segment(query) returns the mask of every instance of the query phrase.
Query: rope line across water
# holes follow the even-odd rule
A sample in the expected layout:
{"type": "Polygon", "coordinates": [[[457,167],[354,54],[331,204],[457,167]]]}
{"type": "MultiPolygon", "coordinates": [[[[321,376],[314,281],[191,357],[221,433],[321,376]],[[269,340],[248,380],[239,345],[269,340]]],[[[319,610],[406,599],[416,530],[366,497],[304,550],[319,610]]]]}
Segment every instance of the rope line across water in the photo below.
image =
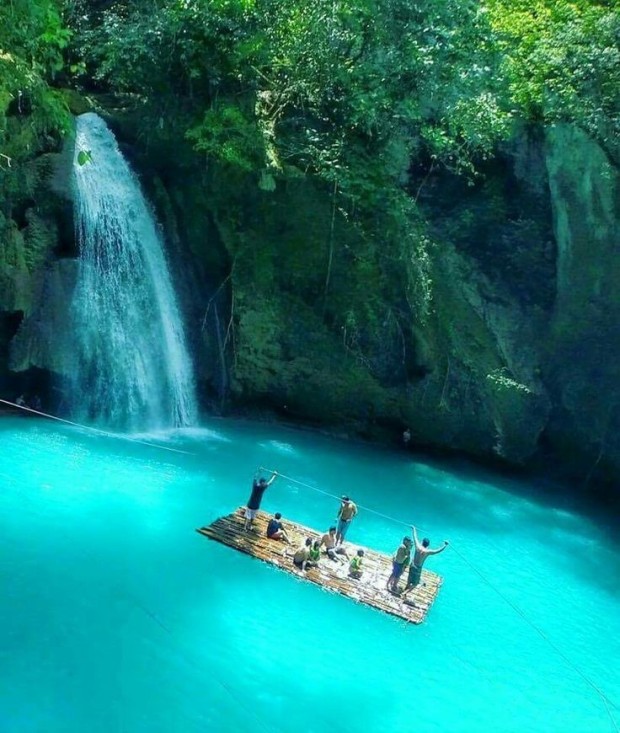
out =
{"type": "MultiPolygon", "coordinates": [[[[611,707],[618,708],[593,681],[573,663],[536,623],[531,620],[520,607],[507,596],[490,580],[462,553],[452,543],[450,546],[461,560],[511,608],[518,616],[536,632],[563,661],[571,669],[588,685],[595,691],[602,701],[614,729],[616,733],[620,733],[620,729],[611,711],[611,707]]],[[[259,470],[275,473],[286,480],[335,499],[341,502],[341,497],[308,484],[276,471],[261,466],[259,470]]],[[[413,526],[401,520],[357,503],[358,507],[392,522],[409,528],[413,526]]],[[[421,527],[416,528],[425,531],[421,527]]]]}
{"type": "Polygon", "coordinates": [[[187,455],[196,455],[195,453],[145,441],[137,438],[117,434],[97,428],[75,422],[62,418],[22,405],[17,404],[4,399],[0,399],[0,403],[8,405],[21,410],[76,427],[104,436],[125,440],[130,440],[138,444],[187,455]]]}
{"type": "MultiPolygon", "coordinates": [[[[283,474],[264,467],[260,467],[261,470],[273,473],[277,473],[277,475],[285,479],[293,482],[317,492],[335,499],[340,502],[342,497],[323,490],[283,474]]],[[[403,521],[382,513],[372,508],[363,505],[356,502],[358,507],[389,521],[407,527],[409,530],[413,525],[403,521]]],[[[416,529],[423,531],[427,531],[422,528],[416,525],[416,529]]]]}

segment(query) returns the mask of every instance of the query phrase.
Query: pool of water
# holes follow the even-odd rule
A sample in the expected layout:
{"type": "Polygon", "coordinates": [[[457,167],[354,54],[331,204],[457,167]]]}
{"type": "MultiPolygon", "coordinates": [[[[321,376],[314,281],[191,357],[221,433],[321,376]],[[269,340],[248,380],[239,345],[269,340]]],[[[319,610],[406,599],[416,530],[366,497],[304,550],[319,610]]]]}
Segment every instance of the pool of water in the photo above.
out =
{"type": "MultiPolygon", "coordinates": [[[[620,553],[608,530],[568,510],[537,503],[514,482],[469,470],[461,472],[389,452],[268,425],[223,421],[165,438],[164,444],[193,454],[167,452],[121,439],[100,437],[43,421],[1,418],[0,422],[0,730],[4,733],[167,733],[205,731],[345,732],[518,733],[614,732],[601,698],[521,617],[461,560],[459,550],[610,698],[614,716],[620,721],[620,553]],[[328,593],[198,535],[193,530],[245,502],[254,470],[262,464],[338,495],[346,491],[360,503],[425,528],[435,544],[448,537],[454,546],[427,564],[445,577],[442,591],[425,624],[415,627],[328,593]]],[[[330,525],[338,506],[328,497],[279,478],[266,493],[263,508],[320,528],[330,525]]],[[[350,529],[350,539],[392,553],[403,534],[403,527],[363,510],[350,529]]]]}

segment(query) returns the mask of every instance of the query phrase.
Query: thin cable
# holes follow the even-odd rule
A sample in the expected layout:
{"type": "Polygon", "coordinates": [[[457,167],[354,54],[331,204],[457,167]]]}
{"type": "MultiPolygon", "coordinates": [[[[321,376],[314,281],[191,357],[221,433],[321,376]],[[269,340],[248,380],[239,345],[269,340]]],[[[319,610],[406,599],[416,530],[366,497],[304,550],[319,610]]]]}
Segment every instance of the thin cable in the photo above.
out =
{"type": "MultiPolygon", "coordinates": [[[[323,490],[298,480],[276,471],[264,467],[260,467],[261,470],[273,473],[277,473],[277,475],[285,479],[337,500],[338,501],[342,501],[342,497],[323,490]]],[[[356,502],[356,506],[385,519],[406,527],[410,529],[413,525],[407,523],[403,521],[382,513],[372,508],[360,504],[356,502]]],[[[416,525],[416,528],[426,532],[423,528],[416,525]]]]}
{"type": "MultiPolygon", "coordinates": [[[[165,623],[153,612],[133,595],[125,591],[120,591],[127,601],[134,604],[148,616],[161,628],[170,636],[173,642],[189,663],[196,667],[206,668],[204,664],[194,661],[193,656],[193,652],[189,651],[185,643],[179,641],[176,634],[170,626],[165,623]]],[[[255,719],[264,730],[272,733],[273,730],[256,710],[248,705],[245,700],[241,697],[226,683],[218,675],[211,672],[215,679],[234,701],[255,719]]],[[[338,727],[345,733],[349,733],[349,729],[340,725],[338,727]]]]}
{"type": "MultiPolygon", "coordinates": [[[[512,601],[500,590],[472,563],[451,543],[452,548],[463,562],[469,567],[514,611],[557,653],[559,657],[589,685],[601,698],[616,733],[620,733],[620,729],[611,712],[610,705],[617,710],[616,706],[594,682],[572,662],[550,638],[512,601]]],[[[279,476],[289,481],[340,501],[340,497],[278,472],[279,476]]],[[[400,525],[411,527],[412,525],[368,507],[358,504],[357,506],[376,515],[400,525]]],[[[265,471],[270,471],[270,469],[260,468],[265,471]]]]}
{"type": "Polygon", "coordinates": [[[616,708],[615,704],[608,698],[605,694],[588,676],[577,667],[547,635],[544,631],[527,616],[524,611],[499,589],[471,562],[456,547],[452,546],[455,552],[466,565],[478,575],[480,579],[484,582],[532,628],[556,653],[565,663],[568,666],[582,678],[600,697],[603,702],[616,733],[620,733],[620,729],[611,712],[610,705],[616,708]]]}
{"type": "Polygon", "coordinates": [[[24,411],[28,412],[76,427],[96,433],[103,436],[132,441],[138,444],[182,454],[189,455],[196,455],[195,453],[148,442],[139,439],[113,433],[90,426],[82,424],[65,419],[31,408],[8,401],[0,398],[0,403],[6,404],[24,411]]]}
{"type": "MultiPolygon", "coordinates": [[[[199,665],[190,655],[185,645],[178,640],[175,634],[170,627],[163,622],[147,607],[126,591],[121,591],[122,595],[148,616],[162,629],[170,636],[173,642],[181,653],[190,664],[197,668],[199,665]]],[[[232,699],[234,703],[245,710],[259,725],[263,729],[271,733],[273,729],[267,725],[267,724],[255,710],[246,704],[245,700],[235,693],[232,688],[211,670],[211,674],[216,681],[232,699]]],[[[201,663],[200,667],[205,667],[201,663]]]]}

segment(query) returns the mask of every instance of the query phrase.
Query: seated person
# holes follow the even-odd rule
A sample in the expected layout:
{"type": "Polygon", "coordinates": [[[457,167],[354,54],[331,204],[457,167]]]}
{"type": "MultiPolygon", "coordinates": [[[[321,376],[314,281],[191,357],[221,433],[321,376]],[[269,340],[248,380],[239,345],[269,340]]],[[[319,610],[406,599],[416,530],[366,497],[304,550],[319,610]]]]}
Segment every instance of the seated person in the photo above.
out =
{"type": "Polygon", "coordinates": [[[348,560],[348,555],[343,545],[337,546],[336,539],[336,527],[332,526],[321,538],[320,546],[325,545],[325,552],[330,559],[334,561],[345,562],[343,558],[337,557],[340,555],[344,555],[348,560]]]}
{"type": "Polygon", "coordinates": [[[273,518],[270,519],[267,526],[266,534],[268,538],[283,541],[290,544],[290,540],[285,530],[281,521],[281,513],[276,513],[273,518]]]}
{"type": "Polygon", "coordinates": [[[320,555],[320,540],[315,540],[312,545],[309,552],[309,558],[307,564],[309,566],[317,567],[319,563],[320,555]]]}
{"type": "Polygon", "coordinates": [[[360,578],[362,574],[363,570],[363,565],[364,549],[358,549],[357,553],[351,560],[349,566],[349,576],[356,578],[360,578]]]}
{"type": "Polygon", "coordinates": [[[312,538],[307,538],[304,544],[299,547],[296,551],[293,557],[294,565],[303,571],[305,571],[308,564],[312,542],[312,538]]]}

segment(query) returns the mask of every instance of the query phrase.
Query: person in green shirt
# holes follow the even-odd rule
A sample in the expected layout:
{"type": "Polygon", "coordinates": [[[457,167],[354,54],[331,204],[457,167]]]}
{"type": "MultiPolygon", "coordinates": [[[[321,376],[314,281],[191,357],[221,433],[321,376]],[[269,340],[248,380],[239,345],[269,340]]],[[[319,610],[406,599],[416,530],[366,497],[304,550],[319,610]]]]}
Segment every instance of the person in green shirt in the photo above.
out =
{"type": "Polygon", "coordinates": [[[362,574],[363,570],[363,565],[364,549],[358,549],[357,553],[351,560],[349,566],[349,575],[354,578],[360,578],[362,574]]]}
{"type": "Polygon", "coordinates": [[[387,582],[387,586],[386,587],[389,592],[396,593],[398,582],[405,568],[410,562],[410,557],[412,545],[412,540],[407,536],[405,536],[400,546],[399,546],[392,559],[392,572],[387,582]]]}
{"type": "Polygon", "coordinates": [[[315,540],[312,545],[309,551],[309,555],[308,560],[306,564],[308,566],[318,566],[320,557],[320,540],[315,540]]]}

